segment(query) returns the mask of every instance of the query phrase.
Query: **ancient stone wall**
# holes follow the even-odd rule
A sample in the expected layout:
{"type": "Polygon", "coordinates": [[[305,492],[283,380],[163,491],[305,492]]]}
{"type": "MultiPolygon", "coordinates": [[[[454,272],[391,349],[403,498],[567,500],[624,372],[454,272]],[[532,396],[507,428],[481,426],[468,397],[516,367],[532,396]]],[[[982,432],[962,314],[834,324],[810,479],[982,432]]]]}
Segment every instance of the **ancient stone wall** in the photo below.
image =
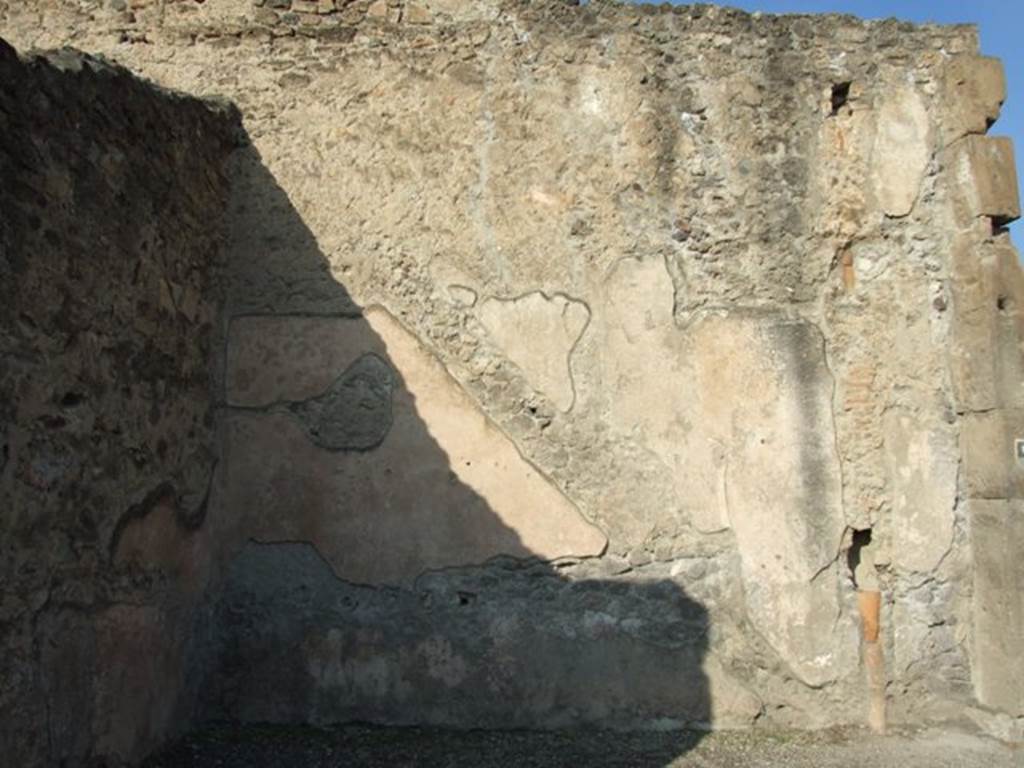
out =
{"type": "MultiPolygon", "coordinates": [[[[1024,281],[1004,224],[1020,215],[1010,144],[985,135],[1006,95],[999,62],[979,56],[975,29],[860,21],[850,17],[764,17],[704,6],[665,8],[511,0],[63,2],[0,3],[0,33],[21,47],[71,44],[109,57],[160,84],[238,104],[248,139],[230,157],[224,292],[212,350],[218,442],[203,538],[202,607],[192,615],[185,664],[198,682],[193,720],[430,722],[461,726],[821,726],[879,714],[909,722],[968,715],[1007,736],[1020,731],[1024,707],[1019,641],[1024,623],[1024,470],[1012,451],[1024,423],[1024,281]]],[[[154,579],[188,547],[143,524],[134,559],[154,579]]]]}
{"type": "Polygon", "coordinates": [[[116,67],[69,51],[22,59],[0,40],[0,484],[0,761],[7,765],[73,765],[90,753],[139,757],[187,721],[185,660],[192,615],[202,591],[203,552],[196,535],[206,523],[212,470],[216,462],[210,363],[218,300],[215,273],[223,242],[221,220],[228,195],[224,163],[234,142],[238,116],[231,110],[155,89],[116,67]],[[159,561],[137,559],[157,539],[168,557],[159,561]]]}

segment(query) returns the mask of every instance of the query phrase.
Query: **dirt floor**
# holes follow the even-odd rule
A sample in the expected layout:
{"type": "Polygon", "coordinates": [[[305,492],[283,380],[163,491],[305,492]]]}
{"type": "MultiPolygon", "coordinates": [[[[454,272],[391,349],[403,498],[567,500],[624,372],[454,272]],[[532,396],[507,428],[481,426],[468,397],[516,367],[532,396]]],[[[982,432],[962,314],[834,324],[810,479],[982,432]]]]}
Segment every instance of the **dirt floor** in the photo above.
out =
{"type": "Polygon", "coordinates": [[[220,768],[346,768],[353,767],[422,768],[463,768],[489,766],[536,768],[554,766],[664,768],[683,766],[698,768],[847,768],[997,768],[1024,767],[1024,746],[1004,744],[988,738],[956,731],[904,730],[881,737],[857,729],[838,729],[811,733],[763,731],[704,734],[689,732],[656,733],[476,731],[348,726],[326,729],[271,727],[223,727],[199,731],[146,760],[144,768],[177,768],[181,766],[214,766],[220,768]]]}

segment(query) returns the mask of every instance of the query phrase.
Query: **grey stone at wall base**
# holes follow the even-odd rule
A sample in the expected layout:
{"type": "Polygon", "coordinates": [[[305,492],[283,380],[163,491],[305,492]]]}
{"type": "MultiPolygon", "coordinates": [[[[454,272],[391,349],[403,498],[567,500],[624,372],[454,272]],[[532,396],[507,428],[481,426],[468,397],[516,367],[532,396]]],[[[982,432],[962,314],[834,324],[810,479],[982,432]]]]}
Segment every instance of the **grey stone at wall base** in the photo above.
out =
{"type": "Polygon", "coordinates": [[[309,544],[249,544],[233,563],[211,619],[218,628],[219,651],[205,700],[211,716],[244,721],[325,724],[354,721],[400,724],[427,724],[471,728],[555,728],[585,725],[613,728],[706,727],[710,720],[710,692],[703,666],[710,624],[705,609],[672,582],[568,581],[546,564],[509,563],[422,576],[413,589],[376,589],[344,583],[309,544]]]}

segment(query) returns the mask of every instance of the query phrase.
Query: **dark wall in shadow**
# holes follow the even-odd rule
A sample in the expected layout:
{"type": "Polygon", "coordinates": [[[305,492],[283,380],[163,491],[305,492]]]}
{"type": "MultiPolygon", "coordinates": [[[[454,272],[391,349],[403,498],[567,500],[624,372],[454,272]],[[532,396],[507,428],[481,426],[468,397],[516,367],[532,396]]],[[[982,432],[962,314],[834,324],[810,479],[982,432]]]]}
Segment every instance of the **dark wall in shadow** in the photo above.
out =
{"type": "Polygon", "coordinates": [[[21,56],[0,39],[0,764],[7,766],[78,766],[101,754],[136,759],[181,726],[173,711],[183,673],[180,664],[193,596],[170,562],[201,521],[214,440],[208,371],[212,320],[218,303],[210,287],[221,241],[216,225],[229,193],[224,161],[232,153],[235,111],[158,89],[109,62],[70,50],[21,56]],[[143,570],[130,567],[121,555],[143,520],[161,536],[143,570]]]}
{"type": "Polygon", "coordinates": [[[708,612],[675,582],[606,577],[598,558],[544,563],[453,469],[448,451],[416,416],[426,403],[417,403],[402,368],[346,290],[332,275],[316,240],[251,145],[235,152],[228,264],[224,265],[223,375],[219,424],[221,451],[206,532],[220,553],[205,606],[196,621],[189,664],[199,703],[193,722],[430,724],[463,728],[701,728],[711,721],[709,684],[702,667],[708,640],[708,612]],[[239,405],[238,389],[256,385],[237,376],[237,323],[256,318],[267,346],[243,367],[259,377],[278,365],[275,395],[239,405]],[[274,337],[280,331],[305,336],[284,342],[274,337]],[[349,573],[375,575],[369,586],[349,573]],[[340,337],[323,328],[344,327],[340,337]],[[336,343],[349,351],[338,359],[336,343]],[[316,369],[323,359],[331,374],[316,369]]]}

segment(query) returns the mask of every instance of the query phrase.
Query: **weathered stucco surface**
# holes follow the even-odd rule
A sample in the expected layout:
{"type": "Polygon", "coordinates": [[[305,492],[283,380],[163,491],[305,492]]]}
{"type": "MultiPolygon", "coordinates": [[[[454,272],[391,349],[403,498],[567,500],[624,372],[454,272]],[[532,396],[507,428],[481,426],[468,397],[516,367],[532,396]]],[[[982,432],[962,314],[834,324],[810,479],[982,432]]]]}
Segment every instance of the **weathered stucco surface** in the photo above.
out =
{"type": "Polygon", "coordinates": [[[250,316],[234,320],[228,339],[227,400],[234,405],[250,407],[225,416],[221,505],[237,540],[314,541],[337,575],[355,583],[408,584],[426,570],[480,563],[501,554],[547,559],[601,555],[607,538],[519,454],[514,443],[493,424],[437,360],[385,310],[372,306],[359,318],[250,316]],[[337,381],[341,392],[313,413],[306,407],[337,381]],[[310,370],[308,350],[324,350],[312,356],[317,365],[310,370]]]}
{"type": "Polygon", "coordinates": [[[209,718],[291,722],[348,720],[500,727],[822,725],[864,721],[875,666],[890,719],[909,723],[967,715],[1005,737],[1023,730],[1024,465],[1014,459],[1014,439],[1024,437],[1024,276],[1004,225],[1020,214],[1010,141],[985,135],[1006,93],[1000,63],[978,55],[975,29],[860,21],[851,17],[765,17],[705,6],[663,8],[518,0],[0,1],[0,35],[21,49],[72,46],[103,55],[161,86],[237,104],[241,128],[221,112],[91,64],[76,74],[2,53],[3,209],[4,368],[0,371],[5,567],[2,711],[48,723],[44,739],[6,719],[3,732],[27,762],[137,756],[178,729],[209,718]],[[878,643],[869,638],[857,591],[881,591],[878,643]],[[89,90],[106,76],[125,84],[120,95],[89,90]],[[134,593],[97,587],[130,572],[134,593]],[[86,509],[96,518],[88,532],[65,523],[86,509]],[[83,390],[92,366],[104,399],[83,390]],[[103,369],[105,343],[123,364],[103,369]],[[66,155],[37,154],[41,141],[66,155]]]}

